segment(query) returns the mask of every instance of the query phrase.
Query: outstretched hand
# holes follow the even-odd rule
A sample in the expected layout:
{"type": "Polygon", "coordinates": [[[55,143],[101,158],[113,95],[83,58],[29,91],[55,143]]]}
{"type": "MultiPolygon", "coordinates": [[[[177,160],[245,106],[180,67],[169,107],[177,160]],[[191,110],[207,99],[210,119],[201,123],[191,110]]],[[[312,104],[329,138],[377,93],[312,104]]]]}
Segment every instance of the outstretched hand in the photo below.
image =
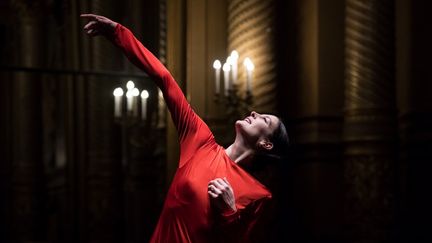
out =
{"type": "Polygon", "coordinates": [[[235,199],[233,190],[230,184],[226,178],[217,178],[209,182],[208,187],[208,193],[210,197],[211,202],[220,210],[223,211],[231,210],[233,211],[237,211],[235,204],[235,199]]]}
{"type": "Polygon", "coordinates": [[[103,16],[92,14],[81,14],[80,17],[83,18],[87,19],[89,21],[83,28],[89,36],[106,35],[113,33],[117,23],[103,16]]]}

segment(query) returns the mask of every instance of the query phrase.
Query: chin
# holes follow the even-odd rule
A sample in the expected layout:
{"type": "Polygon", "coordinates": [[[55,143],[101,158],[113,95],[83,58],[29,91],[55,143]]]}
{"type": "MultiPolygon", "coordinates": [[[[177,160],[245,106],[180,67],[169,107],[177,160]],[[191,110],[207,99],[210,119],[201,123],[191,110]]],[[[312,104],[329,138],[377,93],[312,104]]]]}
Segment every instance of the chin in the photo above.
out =
{"type": "Polygon", "coordinates": [[[236,128],[238,127],[244,129],[245,127],[250,126],[250,124],[243,120],[238,120],[235,122],[235,126],[236,128]]]}
{"type": "Polygon", "coordinates": [[[242,120],[237,120],[234,125],[236,133],[241,131],[245,129],[245,124],[243,124],[242,120]]]}
{"type": "Polygon", "coordinates": [[[238,129],[242,129],[242,127],[243,125],[241,120],[237,120],[234,125],[235,125],[235,129],[238,130],[238,129]]]}
{"type": "Polygon", "coordinates": [[[245,121],[240,119],[238,120],[236,120],[235,124],[237,125],[241,125],[245,123],[245,121]]]}

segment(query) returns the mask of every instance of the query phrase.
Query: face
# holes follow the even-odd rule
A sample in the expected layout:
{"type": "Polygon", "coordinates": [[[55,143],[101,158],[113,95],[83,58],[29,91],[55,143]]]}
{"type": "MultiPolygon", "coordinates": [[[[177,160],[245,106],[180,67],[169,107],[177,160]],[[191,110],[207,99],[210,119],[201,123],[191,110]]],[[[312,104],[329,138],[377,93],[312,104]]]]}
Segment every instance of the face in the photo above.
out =
{"type": "Polygon", "coordinates": [[[260,114],[256,112],[252,111],[251,114],[244,119],[236,121],[236,130],[237,136],[242,136],[244,140],[245,140],[250,144],[256,144],[261,141],[265,140],[270,137],[279,125],[280,122],[277,116],[266,114],[260,114]]]}

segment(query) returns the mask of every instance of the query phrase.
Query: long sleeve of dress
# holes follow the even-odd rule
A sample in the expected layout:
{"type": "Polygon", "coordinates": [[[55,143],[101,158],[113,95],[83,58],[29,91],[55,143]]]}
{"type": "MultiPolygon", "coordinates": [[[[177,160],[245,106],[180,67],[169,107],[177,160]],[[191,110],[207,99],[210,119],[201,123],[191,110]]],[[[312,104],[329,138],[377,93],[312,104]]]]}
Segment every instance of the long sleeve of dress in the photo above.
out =
{"type": "Polygon", "coordinates": [[[188,161],[188,158],[192,156],[196,150],[208,141],[214,137],[208,127],[193,110],[176,82],[170,73],[160,61],[147,49],[143,45],[140,41],[138,41],[130,30],[118,23],[113,36],[109,37],[114,44],[119,47],[133,64],[147,73],[152,78],[163,93],[167,106],[178,132],[181,149],[182,162],[188,161]]]}

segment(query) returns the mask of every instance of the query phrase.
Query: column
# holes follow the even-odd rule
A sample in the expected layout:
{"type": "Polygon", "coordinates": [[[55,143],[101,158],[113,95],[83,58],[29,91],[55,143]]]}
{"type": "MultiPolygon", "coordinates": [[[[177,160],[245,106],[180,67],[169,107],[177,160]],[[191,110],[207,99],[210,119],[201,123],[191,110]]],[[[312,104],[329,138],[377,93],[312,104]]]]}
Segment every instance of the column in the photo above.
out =
{"type": "Polygon", "coordinates": [[[271,113],[275,113],[276,109],[276,60],[274,40],[275,0],[259,1],[261,0],[232,0],[228,2],[228,45],[227,56],[234,50],[237,50],[239,54],[238,65],[238,76],[237,83],[239,86],[239,94],[244,95],[246,88],[246,72],[244,72],[243,63],[244,58],[249,57],[253,62],[255,66],[252,87],[254,99],[253,109],[262,112],[271,113]]]}
{"type": "Polygon", "coordinates": [[[287,2],[283,0],[278,0],[278,14],[277,51],[279,70],[277,79],[280,91],[279,100],[281,112],[287,119],[287,127],[289,131],[292,143],[290,149],[289,161],[296,161],[292,163],[293,174],[286,177],[293,189],[283,188],[286,199],[284,210],[291,210],[298,215],[298,219],[291,218],[293,227],[289,227],[282,230],[282,235],[292,241],[321,242],[336,242],[340,237],[343,213],[343,179],[342,142],[344,74],[344,30],[345,0],[324,1],[316,0],[289,1],[289,7],[284,7],[287,2]]]}
{"type": "MultiPolygon", "coordinates": [[[[12,100],[12,111],[7,115],[12,116],[12,148],[11,202],[12,207],[10,227],[12,239],[19,241],[41,241],[46,240],[46,216],[43,191],[44,192],[42,153],[42,141],[41,78],[37,74],[33,74],[21,72],[16,74],[11,86],[12,100]]],[[[16,19],[18,23],[16,33],[19,41],[18,64],[27,67],[34,67],[42,64],[41,59],[43,42],[41,40],[43,32],[42,27],[42,15],[36,14],[43,11],[38,4],[31,4],[20,0],[15,7],[18,13],[16,19]]]]}
{"type": "Polygon", "coordinates": [[[345,234],[347,242],[384,242],[389,241],[392,224],[394,220],[395,200],[394,180],[395,164],[396,124],[395,85],[395,67],[394,49],[395,43],[394,22],[394,1],[390,0],[377,1],[373,0],[364,1],[346,0],[345,36],[345,97],[344,120],[344,143],[345,147],[344,160],[344,179],[346,188],[345,201],[345,234]]]}

